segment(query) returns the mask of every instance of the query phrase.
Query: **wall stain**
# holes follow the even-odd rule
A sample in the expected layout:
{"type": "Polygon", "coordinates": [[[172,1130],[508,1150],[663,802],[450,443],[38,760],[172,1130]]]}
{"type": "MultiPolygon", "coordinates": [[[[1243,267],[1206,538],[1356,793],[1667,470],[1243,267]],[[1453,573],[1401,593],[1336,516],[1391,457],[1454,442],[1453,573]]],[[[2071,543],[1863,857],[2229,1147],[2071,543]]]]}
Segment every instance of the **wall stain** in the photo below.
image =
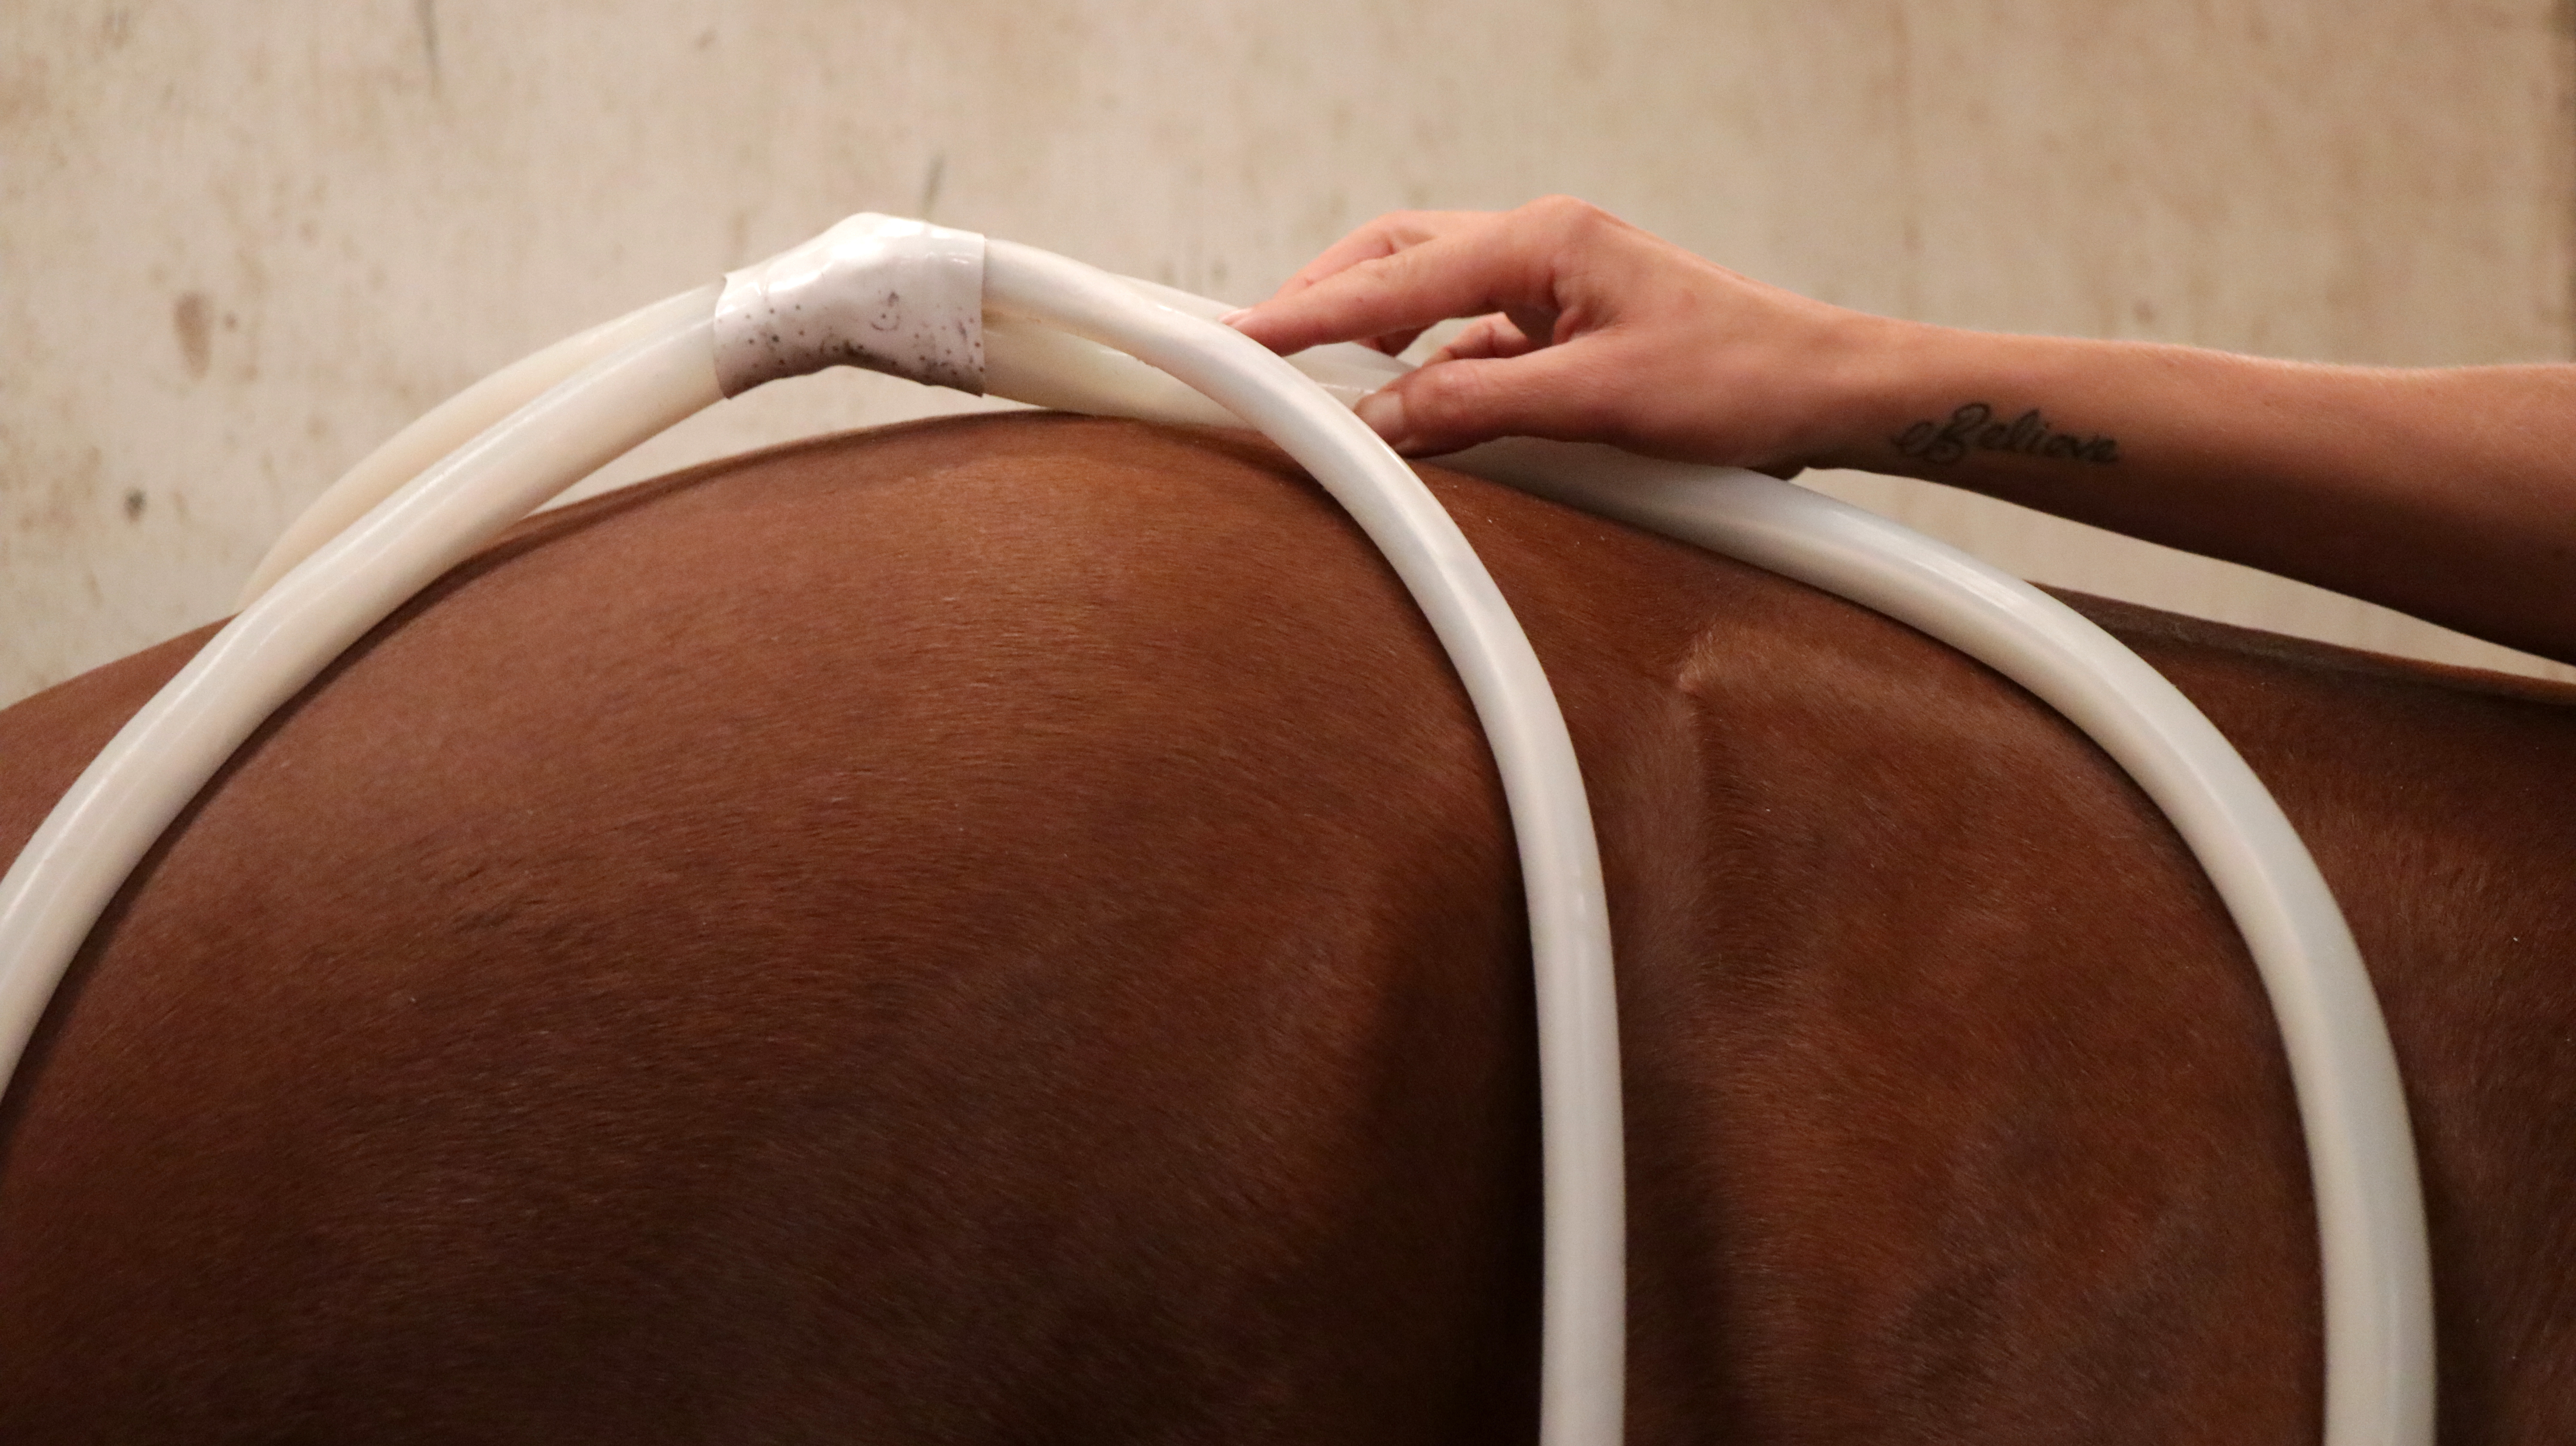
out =
{"type": "Polygon", "coordinates": [[[200,380],[207,374],[211,360],[211,336],[208,298],[202,292],[188,291],[177,298],[173,309],[172,324],[184,365],[191,380],[200,380]]]}
{"type": "Polygon", "coordinates": [[[77,551],[86,533],[106,472],[104,455],[96,446],[88,446],[67,466],[49,467],[40,462],[34,469],[0,479],[0,501],[7,502],[7,541],[15,543],[44,538],[44,551],[77,551]]]}
{"type": "Polygon", "coordinates": [[[934,153],[923,184],[917,217],[925,221],[931,220],[943,185],[945,166],[945,152],[934,153]]]}
{"type": "Polygon", "coordinates": [[[427,67],[430,93],[434,98],[440,96],[443,80],[436,8],[436,0],[415,0],[415,15],[421,34],[422,44],[427,67]]]}
{"type": "Polygon", "coordinates": [[[138,522],[143,516],[148,501],[146,493],[138,489],[132,489],[125,493],[123,499],[123,512],[129,522],[138,522]]]}

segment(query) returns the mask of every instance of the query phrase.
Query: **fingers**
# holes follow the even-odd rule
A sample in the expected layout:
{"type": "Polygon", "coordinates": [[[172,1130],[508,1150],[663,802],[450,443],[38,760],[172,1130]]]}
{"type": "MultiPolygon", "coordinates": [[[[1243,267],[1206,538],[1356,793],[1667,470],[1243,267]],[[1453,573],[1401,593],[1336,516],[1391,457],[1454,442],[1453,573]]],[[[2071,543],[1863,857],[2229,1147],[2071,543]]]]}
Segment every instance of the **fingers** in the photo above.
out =
{"type": "Polygon", "coordinates": [[[1357,414],[1400,452],[1412,456],[1438,455],[1507,434],[1575,441],[1604,439],[1614,419],[1603,403],[1603,371],[1597,349],[1579,344],[1529,349],[1523,337],[1524,351],[1514,356],[1482,355],[1435,361],[1389,384],[1360,403],[1357,414]]]}
{"type": "MultiPolygon", "coordinates": [[[[1292,296],[1356,265],[1385,258],[1474,219],[1476,212],[1407,212],[1387,213],[1348,234],[1293,275],[1260,306],[1240,310],[1222,318],[1230,325],[1240,325],[1244,318],[1282,298],[1292,296]]],[[[1424,328],[1412,325],[1369,337],[1352,337],[1392,356],[1412,344],[1424,328]]]]}
{"type": "Polygon", "coordinates": [[[1385,214],[1347,234],[1297,272],[1274,293],[1273,299],[1291,295],[1361,262],[1377,260],[1430,239],[1473,219],[1480,213],[1404,211],[1385,214]]]}
{"type": "Polygon", "coordinates": [[[1251,339],[1285,354],[1328,342],[1364,340],[1400,351],[1429,326],[1452,317],[1474,317],[1431,361],[1362,401],[1359,414],[1401,451],[1435,455],[1503,435],[1606,442],[1655,455],[1779,469],[1843,445],[1848,427],[1832,419],[1854,365],[1885,350],[1867,318],[1752,282],[1575,199],[1552,196],[1507,213],[1409,212],[1384,216],[1343,238],[1261,304],[1223,318],[1251,339]]]}
{"type": "Polygon", "coordinates": [[[1449,318],[1504,310],[1551,314],[1558,311],[1552,264],[1557,248],[1552,228],[1532,225],[1518,212],[1501,215],[1482,213],[1409,213],[1372,224],[1328,252],[1269,300],[1229,319],[1243,333],[1284,354],[1335,341],[1410,338],[1424,327],[1449,318]]]}
{"type": "Polygon", "coordinates": [[[1475,319],[1427,360],[1425,366],[1456,360],[1504,359],[1525,354],[1542,344],[1525,326],[1504,315],[1496,314],[1475,319]]]}
{"type": "Polygon", "coordinates": [[[1476,317],[1428,364],[1363,401],[1359,414],[1401,451],[1417,455],[1446,452],[1507,433],[1570,440],[1615,440],[1635,422],[1636,406],[1611,384],[1623,363],[1633,375],[1656,329],[1622,324],[1622,315],[1639,306],[1668,325],[1676,296],[1688,300],[1688,282],[1673,280],[1676,266],[1693,258],[1581,201],[1553,196],[1508,213],[1408,212],[1382,217],[1342,239],[1258,306],[1228,315],[1225,322],[1275,351],[1290,353],[1330,342],[1365,340],[1388,351],[1401,350],[1430,325],[1455,317],[1476,317]]]}

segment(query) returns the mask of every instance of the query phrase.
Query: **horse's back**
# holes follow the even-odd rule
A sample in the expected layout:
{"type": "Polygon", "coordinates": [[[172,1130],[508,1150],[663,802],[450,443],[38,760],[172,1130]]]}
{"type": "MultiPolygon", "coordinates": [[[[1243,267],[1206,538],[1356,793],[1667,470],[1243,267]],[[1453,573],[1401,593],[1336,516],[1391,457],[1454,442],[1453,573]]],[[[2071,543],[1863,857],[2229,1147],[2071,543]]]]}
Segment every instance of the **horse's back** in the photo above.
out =
{"type": "MultiPolygon", "coordinates": [[[[1464,697],[1390,573],[1310,482],[1252,443],[1072,419],[991,418],[896,429],[717,466],[537,521],[408,607],[261,734],[148,862],[87,951],[10,1100],[0,1215],[0,1432],[10,1439],[684,1437],[1487,1439],[1529,1430],[1536,1326],[1536,1136],[1525,930],[1501,793],[1464,697]]],[[[1631,1122],[1635,1428],[1641,1439],[1815,1439],[1952,1432],[1989,1440],[2297,1437],[2316,1412],[2313,1233],[2285,1073],[2250,963],[2171,831],[2087,743],[2008,684],[1917,635],[1797,586],[1476,482],[1433,475],[1538,643],[1575,732],[1602,832],[1621,967],[1631,1122]]],[[[2550,1046],[2576,1026],[2571,824],[2542,801],[2576,780],[2568,705],[2364,668],[2108,609],[2243,745],[2315,845],[2380,976],[2427,1145],[2452,1423],[2461,1439],[2528,1439],[2575,1403],[2563,1262],[2576,1242],[2576,1080],[2550,1046]]],[[[0,714],[0,851],[12,850],[97,744],[186,654],[184,639],[0,714]]]]}
{"type": "MultiPolygon", "coordinates": [[[[146,864],[84,954],[15,1093],[0,1213],[0,1437],[43,1439],[1055,1439],[1425,1433],[1436,1422],[1504,1429],[1523,1412],[1534,1229],[1516,876],[1482,742],[1398,594],[1317,493],[1258,450],[1064,420],[950,425],[788,450],[541,521],[390,621],[260,735],[146,864]]],[[[5,720],[7,851],[95,745],[186,652],[183,641],[38,698],[5,720]]]]}

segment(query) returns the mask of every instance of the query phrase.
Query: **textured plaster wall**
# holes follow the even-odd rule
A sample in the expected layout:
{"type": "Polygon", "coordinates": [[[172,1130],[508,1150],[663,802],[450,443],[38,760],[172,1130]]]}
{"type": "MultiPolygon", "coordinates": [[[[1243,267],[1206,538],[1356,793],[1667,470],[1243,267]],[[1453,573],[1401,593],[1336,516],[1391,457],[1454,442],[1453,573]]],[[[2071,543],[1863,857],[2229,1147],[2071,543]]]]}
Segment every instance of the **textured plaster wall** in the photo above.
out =
{"type": "MultiPolygon", "coordinates": [[[[2312,359],[2423,364],[2569,358],[2576,185],[2569,22],[2548,0],[2257,0],[2253,3],[1837,0],[1449,4],[938,0],[934,3],[409,0],[207,0],[168,4],[0,3],[0,702],[219,614],[270,537],[341,469],[425,407],[519,353],[790,243],[857,208],[911,213],[1052,247],[1115,268],[1247,301],[1348,226],[1391,206],[1503,206],[1553,189],[1581,193],[1738,269],[1845,304],[1970,326],[2186,341],[2312,359]]],[[[2041,579],[2372,647],[2490,663],[2503,655],[2357,604],[1922,485],[1843,475],[1824,482],[2041,579]]],[[[707,415],[619,466],[630,477],[767,441],[961,406],[902,383],[844,374],[783,384],[707,415]]]]}

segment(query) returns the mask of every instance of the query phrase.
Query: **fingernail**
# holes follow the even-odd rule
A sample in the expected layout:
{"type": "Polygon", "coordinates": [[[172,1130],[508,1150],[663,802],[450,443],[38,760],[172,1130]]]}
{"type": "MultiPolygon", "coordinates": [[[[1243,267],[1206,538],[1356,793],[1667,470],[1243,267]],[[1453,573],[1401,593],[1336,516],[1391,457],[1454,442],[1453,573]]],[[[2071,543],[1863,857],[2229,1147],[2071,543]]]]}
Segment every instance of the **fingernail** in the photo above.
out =
{"type": "Polygon", "coordinates": [[[1222,315],[1217,319],[1220,323],[1230,326],[1238,324],[1240,320],[1251,313],[1252,307],[1236,308],[1222,315]]]}
{"type": "Polygon", "coordinates": [[[1382,389],[1362,399],[1355,407],[1356,415],[1392,446],[1400,446],[1406,438],[1404,402],[1400,395],[1390,389],[1382,389]]]}

